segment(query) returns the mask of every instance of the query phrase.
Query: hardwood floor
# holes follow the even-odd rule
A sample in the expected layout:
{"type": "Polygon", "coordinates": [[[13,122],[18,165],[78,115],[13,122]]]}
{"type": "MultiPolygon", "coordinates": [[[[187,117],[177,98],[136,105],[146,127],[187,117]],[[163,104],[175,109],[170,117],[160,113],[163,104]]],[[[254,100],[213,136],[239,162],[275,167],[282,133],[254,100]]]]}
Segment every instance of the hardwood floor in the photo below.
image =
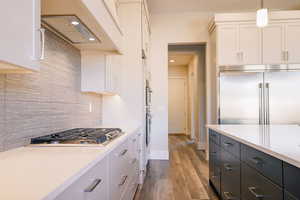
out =
{"type": "Polygon", "coordinates": [[[196,151],[194,145],[189,143],[188,137],[180,135],[180,136],[171,135],[169,137],[170,161],[150,161],[147,176],[143,186],[137,193],[134,200],[218,200],[218,199],[208,184],[208,162],[206,161],[204,152],[196,151]]]}

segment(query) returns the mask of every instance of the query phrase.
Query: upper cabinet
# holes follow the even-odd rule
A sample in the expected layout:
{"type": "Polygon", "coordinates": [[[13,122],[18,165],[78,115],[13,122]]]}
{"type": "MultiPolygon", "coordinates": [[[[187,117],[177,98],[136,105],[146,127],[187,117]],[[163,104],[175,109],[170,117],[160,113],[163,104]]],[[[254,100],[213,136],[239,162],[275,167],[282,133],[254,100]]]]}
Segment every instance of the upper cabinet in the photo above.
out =
{"type": "Polygon", "coordinates": [[[0,38],[0,73],[24,73],[32,71],[36,71],[40,69],[39,62],[43,55],[43,51],[41,41],[44,41],[43,32],[40,28],[40,14],[41,16],[40,7],[40,0],[29,0],[25,1],[13,0],[2,0],[0,8],[0,21],[1,25],[0,38]]]}
{"type": "Polygon", "coordinates": [[[216,32],[216,52],[217,56],[216,61],[218,66],[239,65],[276,64],[300,64],[300,11],[279,11],[270,13],[270,24],[263,28],[258,28],[255,23],[255,13],[241,13],[219,14],[215,15],[213,22],[209,25],[210,32],[216,32]]]}
{"type": "Polygon", "coordinates": [[[76,47],[81,50],[95,50],[122,54],[123,38],[123,33],[119,21],[117,0],[67,0],[42,0],[42,22],[45,27],[58,35],[76,47]]]}
{"type": "Polygon", "coordinates": [[[105,55],[101,52],[97,51],[93,51],[87,50],[89,51],[82,51],[81,54],[82,60],[81,75],[81,88],[82,92],[86,92],[107,95],[113,95],[120,94],[121,85],[120,81],[122,78],[122,55],[105,55]]]}
{"type": "Polygon", "coordinates": [[[261,62],[261,29],[257,28],[255,24],[251,23],[249,24],[227,25],[223,25],[217,28],[217,55],[219,59],[217,61],[219,65],[239,65],[252,64],[256,64],[261,62]]]}
{"type": "Polygon", "coordinates": [[[266,64],[278,64],[283,63],[285,62],[284,47],[284,25],[282,24],[270,24],[270,25],[264,28],[263,29],[263,63],[266,64]]]}

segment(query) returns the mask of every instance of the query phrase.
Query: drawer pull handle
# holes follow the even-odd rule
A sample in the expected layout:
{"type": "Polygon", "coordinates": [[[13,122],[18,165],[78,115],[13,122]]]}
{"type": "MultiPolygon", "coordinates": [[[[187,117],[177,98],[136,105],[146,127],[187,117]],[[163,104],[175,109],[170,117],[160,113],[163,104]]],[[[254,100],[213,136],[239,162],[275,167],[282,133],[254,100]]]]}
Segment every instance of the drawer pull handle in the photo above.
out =
{"type": "Polygon", "coordinates": [[[254,164],[258,165],[262,165],[263,164],[263,160],[261,158],[257,157],[253,157],[251,160],[254,164]]]}
{"type": "Polygon", "coordinates": [[[224,196],[226,200],[236,200],[236,198],[229,192],[223,192],[224,196]]]}
{"type": "Polygon", "coordinates": [[[133,143],[136,142],[136,139],[133,139],[132,141],[133,143]]]}
{"type": "Polygon", "coordinates": [[[255,195],[255,198],[259,199],[263,199],[264,197],[264,195],[260,194],[259,194],[255,191],[258,189],[254,187],[250,187],[248,188],[251,193],[251,195],[252,193],[254,197],[255,195]]]}
{"type": "Polygon", "coordinates": [[[224,146],[228,147],[229,146],[233,146],[233,144],[228,142],[224,142],[224,146]]]}
{"type": "Polygon", "coordinates": [[[121,182],[119,184],[120,187],[124,185],[125,184],[128,177],[127,175],[125,176],[123,176],[121,182]]]}
{"type": "Polygon", "coordinates": [[[124,156],[127,152],[129,150],[126,149],[122,151],[119,155],[119,157],[124,156]]]}
{"type": "Polygon", "coordinates": [[[232,166],[228,164],[224,164],[224,166],[225,170],[230,171],[234,170],[233,169],[232,166]]]}
{"type": "Polygon", "coordinates": [[[96,187],[102,182],[102,179],[95,179],[91,185],[84,190],[84,192],[88,193],[93,192],[96,187]]]}

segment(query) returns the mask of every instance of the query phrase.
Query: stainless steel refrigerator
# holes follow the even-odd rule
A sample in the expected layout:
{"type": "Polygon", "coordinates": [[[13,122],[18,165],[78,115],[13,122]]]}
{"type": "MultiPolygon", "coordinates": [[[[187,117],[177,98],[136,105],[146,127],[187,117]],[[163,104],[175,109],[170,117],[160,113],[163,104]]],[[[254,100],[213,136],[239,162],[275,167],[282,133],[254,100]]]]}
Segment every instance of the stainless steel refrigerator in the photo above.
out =
{"type": "Polygon", "coordinates": [[[222,124],[300,124],[300,65],[284,65],[260,66],[242,66],[222,67],[220,71],[219,82],[219,123],[222,124]]]}

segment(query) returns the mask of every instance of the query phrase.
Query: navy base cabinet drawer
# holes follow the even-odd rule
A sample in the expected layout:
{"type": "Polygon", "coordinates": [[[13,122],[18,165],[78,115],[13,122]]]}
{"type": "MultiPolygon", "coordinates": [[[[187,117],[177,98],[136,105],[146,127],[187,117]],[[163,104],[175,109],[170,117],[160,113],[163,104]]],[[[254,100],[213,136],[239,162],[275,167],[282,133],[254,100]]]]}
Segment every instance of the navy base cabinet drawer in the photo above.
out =
{"type": "Polygon", "coordinates": [[[242,163],[242,176],[241,180],[242,184],[242,199],[245,200],[260,200],[258,199],[267,200],[283,200],[283,190],[278,186],[267,179],[261,175],[256,171],[244,163],[242,163]]]}
{"type": "Polygon", "coordinates": [[[228,152],[222,150],[221,155],[221,159],[222,163],[221,168],[221,179],[222,199],[227,200],[233,199],[236,200],[240,200],[240,160],[235,157],[228,152]]]}
{"type": "Polygon", "coordinates": [[[286,163],[283,163],[283,167],[284,181],[285,190],[298,199],[300,199],[300,169],[296,167],[286,163]]]}
{"type": "Polygon", "coordinates": [[[228,137],[222,135],[221,138],[221,147],[235,156],[239,159],[240,159],[240,143],[228,137]]]}
{"type": "Polygon", "coordinates": [[[280,160],[264,153],[254,149],[254,148],[244,145],[242,145],[241,150],[241,160],[245,162],[271,180],[280,186],[283,184],[282,169],[283,162],[280,160]]]}

